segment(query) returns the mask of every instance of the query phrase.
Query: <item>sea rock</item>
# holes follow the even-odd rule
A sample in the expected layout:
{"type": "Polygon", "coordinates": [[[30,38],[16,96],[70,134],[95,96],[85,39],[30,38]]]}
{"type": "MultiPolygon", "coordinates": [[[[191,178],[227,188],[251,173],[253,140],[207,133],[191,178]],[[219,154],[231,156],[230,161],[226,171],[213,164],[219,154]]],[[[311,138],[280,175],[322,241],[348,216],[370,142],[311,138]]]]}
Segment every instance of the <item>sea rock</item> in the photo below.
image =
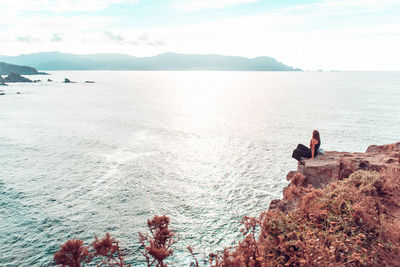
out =
{"type": "Polygon", "coordinates": [[[5,79],[4,77],[4,81],[7,82],[12,82],[10,83],[19,82],[32,82],[31,80],[24,77],[16,73],[10,73],[5,79]]]}
{"type": "Polygon", "coordinates": [[[53,80],[49,79],[46,80],[49,82],[53,82],[53,80]]]}
{"type": "Polygon", "coordinates": [[[85,81],[85,83],[96,83],[93,81],[85,81]]]}
{"type": "Polygon", "coordinates": [[[5,84],[5,80],[3,79],[1,75],[0,76],[0,86],[7,86],[7,84],[5,84]]]}
{"type": "Polygon", "coordinates": [[[64,83],[73,83],[67,78],[65,78],[64,81],[64,83]]]}

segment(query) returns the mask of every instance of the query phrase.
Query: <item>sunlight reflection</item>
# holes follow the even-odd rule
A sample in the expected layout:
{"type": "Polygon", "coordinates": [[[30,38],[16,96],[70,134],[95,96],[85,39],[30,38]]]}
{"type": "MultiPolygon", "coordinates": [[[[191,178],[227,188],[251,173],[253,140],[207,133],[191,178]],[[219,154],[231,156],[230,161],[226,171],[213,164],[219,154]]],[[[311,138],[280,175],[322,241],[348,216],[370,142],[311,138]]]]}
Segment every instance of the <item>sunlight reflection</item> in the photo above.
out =
{"type": "Polygon", "coordinates": [[[178,112],[187,115],[183,117],[185,121],[179,121],[187,130],[202,131],[208,129],[210,130],[219,123],[223,123],[221,113],[223,113],[226,109],[227,104],[229,104],[229,96],[232,92],[229,90],[232,86],[232,78],[227,72],[225,76],[220,73],[214,72],[187,72],[185,79],[179,79],[179,83],[175,84],[179,93],[179,103],[178,112]]]}

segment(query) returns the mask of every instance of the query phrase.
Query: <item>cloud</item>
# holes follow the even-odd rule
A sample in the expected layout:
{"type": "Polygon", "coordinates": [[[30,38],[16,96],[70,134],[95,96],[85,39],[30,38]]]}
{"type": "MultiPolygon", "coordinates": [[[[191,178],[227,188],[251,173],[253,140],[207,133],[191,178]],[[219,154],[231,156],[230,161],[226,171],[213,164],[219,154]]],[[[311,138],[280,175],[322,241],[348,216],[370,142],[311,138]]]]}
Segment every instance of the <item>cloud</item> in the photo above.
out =
{"type": "Polygon", "coordinates": [[[172,5],[171,3],[170,8],[176,9],[185,12],[192,12],[201,10],[206,9],[212,9],[221,8],[242,4],[246,4],[261,1],[259,0],[173,0],[172,5]]]}
{"type": "Polygon", "coordinates": [[[147,45],[156,46],[166,46],[166,43],[161,39],[157,40],[147,43],[149,44],[147,45]]]}
{"type": "MultiPolygon", "coordinates": [[[[107,29],[104,33],[104,37],[105,37],[104,41],[106,42],[123,45],[145,46],[164,46],[167,44],[161,39],[152,39],[148,33],[144,33],[139,35],[135,38],[131,39],[125,38],[120,34],[116,34],[108,30],[107,29]]],[[[128,33],[125,34],[132,37],[132,34],[128,33]]],[[[93,42],[98,42],[95,40],[93,40],[93,42]]]]}
{"type": "Polygon", "coordinates": [[[54,42],[58,42],[62,41],[62,39],[58,33],[57,33],[53,34],[53,36],[51,37],[51,41],[54,42]]]}
{"type": "Polygon", "coordinates": [[[16,38],[19,42],[28,43],[39,43],[40,41],[40,39],[36,38],[31,37],[33,36],[19,36],[16,38]]]}
{"type": "Polygon", "coordinates": [[[150,38],[148,33],[145,33],[137,37],[137,42],[143,44],[143,45],[156,46],[164,46],[167,44],[161,39],[157,40],[153,40],[150,38]]]}
{"type": "Polygon", "coordinates": [[[113,33],[109,31],[105,31],[104,34],[104,35],[106,38],[108,40],[112,42],[121,42],[125,40],[120,34],[113,34],[113,33]]]}

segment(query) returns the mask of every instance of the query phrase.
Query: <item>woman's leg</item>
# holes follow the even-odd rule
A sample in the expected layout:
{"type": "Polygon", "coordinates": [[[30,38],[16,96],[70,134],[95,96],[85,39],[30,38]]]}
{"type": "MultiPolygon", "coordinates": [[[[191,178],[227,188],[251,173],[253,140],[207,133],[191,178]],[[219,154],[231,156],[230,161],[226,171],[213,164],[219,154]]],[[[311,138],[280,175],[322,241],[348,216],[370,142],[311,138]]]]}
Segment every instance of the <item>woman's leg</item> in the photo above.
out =
{"type": "Polygon", "coordinates": [[[301,156],[302,158],[303,152],[301,150],[295,149],[292,154],[292,158],[297,159],[295,160],[301,161],[301,156]]]}
{"type": "Polygon", "coordinates": [[[296,149],[304,152],[308,152],[309,150],[309,148],[302,144],[298,144],[297,148],[296,149]]]}
{"type": "Polygon", "coordinates": [[[311,151],[308,149],[307,151],[296,149],[295,149],[292,154],[292,158],[294,158],[299,161],[301,161],[301,158],[311,158],[311,151]]]}

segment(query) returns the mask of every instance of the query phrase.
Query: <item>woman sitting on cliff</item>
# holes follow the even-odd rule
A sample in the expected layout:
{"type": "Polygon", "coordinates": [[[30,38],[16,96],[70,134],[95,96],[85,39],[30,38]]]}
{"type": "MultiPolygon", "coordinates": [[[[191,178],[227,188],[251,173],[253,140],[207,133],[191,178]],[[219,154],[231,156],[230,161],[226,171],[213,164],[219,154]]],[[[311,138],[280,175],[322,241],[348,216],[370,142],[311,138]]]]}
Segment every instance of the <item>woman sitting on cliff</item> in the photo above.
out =
{"type": "Polygon", "coordinates": [[[297,159],[299,164],[304,164],[302,158],[309,158],[313,159],[318,153],[318,150],[320,146],[321,142],[318,130],[314,130],[312,134],[312,138],[310,141],[310,148],[309,148],[302,144],[298,144],[297,148],[293,151],[292,156],[293,158],[297,159]]]}

